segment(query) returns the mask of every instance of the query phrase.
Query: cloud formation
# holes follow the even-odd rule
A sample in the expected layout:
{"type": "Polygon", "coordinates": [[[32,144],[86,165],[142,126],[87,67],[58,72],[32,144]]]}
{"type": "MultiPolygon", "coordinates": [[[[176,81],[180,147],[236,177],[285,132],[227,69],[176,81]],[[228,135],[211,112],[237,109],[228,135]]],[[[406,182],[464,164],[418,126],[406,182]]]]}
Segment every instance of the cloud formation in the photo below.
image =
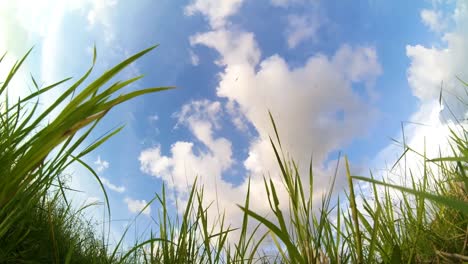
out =
{"type": "Polygon", "coordinates": [[[146,173],[161,178],[172,187],[179,192],[183,192],[187,191],[189,184],[193,183],[195,177],[199,177],[201,182],[205,184],[206,189],[214,190],[216,187],[216,180],[221,181],[218,183],[224,185],[229,188],[228,184],[222,182],[221,177],[222,173],[232,166],[233,162],[231,144],[226,138],[213,136],[215,130],[219,128],[218,120],[221,110],[221,104],[218,102],[211,102],[207,100],[195,101],[183,106],[181,111],[177,114],[178,120],[178,124],[187,127],[193,134],[196,138],[206,149],[195,148],[193,142],[178,141],[171,146],[170,156],[166,156],[162,155],[160,146],[156,146],[145,150],[141,153],[139,158],[141,166],[141,170],[146,173]],[[210,182],[210,178],[215,180],[210,182]]]}
{"type": "Polygon", "coordinates": [[[443,16],[441,11],[430,10],[428,9],[423,9],[420,14],[422,22],[431,29],[431,30],[435,32],[439,32],[443,31],[446,27],[447,26],[446,21],[443,20],[442,17],[443,16]]]}
{"type": "MultiPolygon", "coordinates": [[[[118,186],[109,181],[108,179],[103,177],[99,177],[103,185],[109,189],[116,192],[121,193],[125,192],[126,188],[123,186],[118,186]]],[[[103,161],[99,155],[94,163],[96,166],[96,172],[100,174],[102,173],[109,168],[110,165],[108,161],[104,160],[103,161]]]]}
{"type": "Polygon", "coordinates": [[[229,17],[233,15],[238,11],[242,4],[244,0],[225,0],[221,1],[217,0],[193,0],[185,9],[186,15],[193,15],[197,13],[200,13],[206,17],[210,24],[211,28],[219,28],[225,26],[229,17]]]}
{"type": "Polygon", "coordinates": [[[141,212],[144,216],[145,215],[149,216],[151,212],[151,206],[146,207],[146,209],[144,209],[147,204],[148,204],[146,200],[135,200],[128,197],[127,196],[124,200],[124,201],[127,205],[129,211],[132,213],[136,214],[141,212]]]}
{"type": "Polygon", "coordinates": [[[193,66],[198,66],[199,64],[199,60],[200,62],[199,56],[196,54],[191,50],[189,51],[190,57],[190,61],[193,66]]]}
{"type": "Polygon", "coordinates": [[[428,47],[421,45],[408,45],[406,48],[407,55],[410,59],[410,66],[407,72],[409,85],[414,95],[422,102],[438,99],[442,82],[445,91],[460,94],[464,93],[464,88],[456,78],[457,76],[463,80],[468,80],[468,73],[466,70],[466,61],[468,57],[468,51],[466,48],[468,45],[468,3],[458,0],[456,8],[450,17],[455,26],[453,30],[442,32],[441,47],[428,47]]]}
{"type": "Polygon", "coordinates": [[[288,19],[288,26],[285,32],[287,38],[288,48],[295,48],[299,44],[304,41],[315,37],[317,32],[321,25],[320,19],[316,16],[304,15],[289,15],[287,21],[288,19]]]}
{"type": "Polygon", "coordinates": [[[216,62],[226,68],[219,76],[220,80],[217,89],[217,95],[236,103],[246,118],[256,129],[262,139],[266,141],[272,132],[267,113],[268,109],[272,112],[279,126],[279,131],[285,133],[283,140],[293,156],[298,158],[310,155],[312,150],[317,154],[318,161],[322,161],[328,152],[341,146],[356,136],[365,132],[365,127],[361,124],[367,124],[373,108],[365,103],[361,95],[353,90],[353,84],[361,82],[372,84],[381,71],[375,50],[371,47],[352,47],[344,44],[331,58],[321,54],[310,57],[302,67],[291,68],[281,56],[275,55],[260,61],[260,51],[252,33],[221,30],[195,35],[191,40],[192,44],[204,45],[219,51],[220,59],[216,62]]]}
{"type": "Polygon", "coordinates": [[[116,192],[121,193],[125,192],[126,188],[123,186],[118,186],[109,181],[107,178],[101,177],[100,178],[100,179],[103,185],[109,189],[116,192]]]}
{"type": "Polygon", "coordinates": [[[105,160],[102,160],[100,156],[98,156],[96,161],[94,163],[96,166],[96,170],[99,174],[100,173],[109,168],[109,162],[105,160]]]}

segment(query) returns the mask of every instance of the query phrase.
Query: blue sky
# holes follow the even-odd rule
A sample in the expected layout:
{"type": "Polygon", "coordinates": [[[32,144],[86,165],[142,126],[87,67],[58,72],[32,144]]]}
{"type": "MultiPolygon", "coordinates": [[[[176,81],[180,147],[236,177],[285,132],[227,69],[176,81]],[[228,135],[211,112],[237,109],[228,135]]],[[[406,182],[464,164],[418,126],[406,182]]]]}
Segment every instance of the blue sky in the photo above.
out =
{"type": "MultiPolygon", "coordinates": [[[[305,168],[312,154],[317,178],[316,189],[318,193],[326,188],[340,151],[348,156],[356,173],[365,173],[370,169],[380,169],[393,161],[400,150],[388,138],[401,138],[401,121],[409,121],[426,124],[426,126],[405,125],[406,140],[420,148],[422,138],[432,139],[434,152],[438,149],[451,121],[440,117],[443,112],[437,103],[441,81],[447,91],[455,93],[462,91],[454,76],[468,79],[464,64],[468,58],[468,7],[466,1],[393,1],[373,0],[363,1],[275,0],[167,0],[153,1],[83,0],[61,1],[49,0],[38,3],[34,1],[0,1],[0,50],[9,52],[7,61],[12,62],[34,45],[35,49],[23,74],[32,72],[41,83],[47,84],[68,76],[79,77],[91,63],[91,49],[95,43],[98,51],[98,64],[95,76],[133,53],[158,43],[159,47],[123,73],[122,78],[145,73],[145,78],[130,89],[158,86],[175,85],[177,89],[138,98],[114,109],[97,129],[96,137],[119,124],[126,124],[125,129],[86,159],[98,172],[108,189],[114,219],[130,219],[159,191],[163,182],[179,195],[182,202],[188,184],[197,176],[205,186],[207,199],[217,199],[233,222],[241,216],[234,203],[241,203],[246,192],[246,177],[251,176],[253,188],[260,194],[253,201],[253,207],[260,211],[267,209],[263,199],[263,176],[268,174],[279,183],[276,166],[267,138],[273,133],[268,118],[268,109],[273,113],[286,150],[305,168]]],[[[79,167],[73,170],[72,185],[87,192],[80,199],[87,201],[103,199],[96,182],[79,167]]],[[[10,93],[12,97],[24,95],[31,85],[19,78],[15,83],[20,88],[10,93]]],[[[157,207],[153,206],[138,219],[147,224],[150,215],[157,216],[157,207]]],[[[46,106],[61,92],[57,91],[41,101],[46,106]]],[[[114,232],[121,232],[120,222],[115,222],[114,232]]],[[[338,176],[338,187],[343,187],[343,178],[338,176]]],[[[6,71],[2,65],[0,75],[6,71]]]]}

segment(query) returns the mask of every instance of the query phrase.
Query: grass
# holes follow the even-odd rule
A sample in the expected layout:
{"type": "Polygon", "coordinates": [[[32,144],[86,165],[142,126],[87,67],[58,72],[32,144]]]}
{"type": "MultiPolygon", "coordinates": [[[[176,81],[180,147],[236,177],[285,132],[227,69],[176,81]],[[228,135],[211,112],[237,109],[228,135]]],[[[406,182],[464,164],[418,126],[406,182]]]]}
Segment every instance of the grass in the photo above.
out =
{"type": "Polygon", "coordinates": [[[271,213],[268,218],[250,208],[250,183],[244,203],[238,206],[244,217],[240,226],[229,226],[224,215],[209,215],[211,205],[205,207],[203,187],[194,182],[189,193],[188,202],[181,214],[172,215],[164,185],[149,204],[156,203],[160,209],[151,229],[144,240],[135,242],[130,248],[122,248],[129,226],[115,246],[110,246],[104,234],[99,235],[92,224],[81,214],[87,207],[75,209],[67,199],[68,188],[63,180],[63,172],[73,163],[80,164],[90,171],[102,188],[109,217],[111,213],[106,191],[93,169],[83,161],[84,157],[120,131],[121,126],[84,147],[94,128],[113,107],[144,94],[166,90],[172,87],[148,88],[116,96],[120,90],[143,76],[107,84],[117,73],[153,49],[153,46],[125,60],[86,85],[84,84],[93,69],[96,58],[96,51],[90,69],[79,79],[68,87],[58,101],[40,111],[38,98],[51,90],[69,83],[71,79],[65,79],[49,86],[39,87],[35,79],[30,79],[36,91],[16,102],[10,102],[8,96],[10,82],[26,59],[30,52],[14,65],[0,85],[0,129],[0,241],[0,263],[463,263],[468,261],[468,179],[466,175],[468,160],[468,137],[464,126],[460,123],[451,129],[452,155],[435,158],[417,152],[403,142],[404,151],[398,163],[403,162],[409,153],[417,154],[423,160],[418,172],[404,170],[400,178],[410,178],[406,185],[397,185],[382,178],[356,176],[351,173],[347,158],[338,162],[345,162],[348,189],[344,196],[332,198],[337,172],[331,178],[329,189],[318,207],[314,207],[313,194],[314,175],[311,162],[308,175],[300,175],[298,166],[282,147],[279,132],[270,114],[276,137],[270,139],[281,175],[283,186],[276,186],[270,178],[263,178],[271,213]],[[262,250],[266,239],[272,239],[275,248],[273,257],[262,250]],[[278,188],[285,188],[288,199],[286,208],[278,198],[278,188]],[[356,186],[367,183],[371,190],[370,194],[358,192],[356,186]],[[240,235],[235,241],[229,238],[234,231],[240,235]],[[58,111],[58,116],[51,117],[52,111],[58,111]]]}

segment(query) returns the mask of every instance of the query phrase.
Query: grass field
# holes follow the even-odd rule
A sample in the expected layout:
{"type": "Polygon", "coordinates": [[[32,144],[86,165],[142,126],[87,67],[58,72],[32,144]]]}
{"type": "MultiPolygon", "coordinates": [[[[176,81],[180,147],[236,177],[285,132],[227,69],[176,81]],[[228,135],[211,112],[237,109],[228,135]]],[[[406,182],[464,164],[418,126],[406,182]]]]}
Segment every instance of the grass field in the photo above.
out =
{"type": "Polygon", "coordinates": [[[452,154],[435,158],[419,153],[402,143],[404,150],[399,162],[410,153],[420,155],[422,162],[420,171],[399,176],[408,179],[407,185],[399,186],[372,175],[368,177],[354,176],[349,167],[348,160],[344,158],[347,170],[348,186],[345,197],[334,198],[331,191],[323,197],[320,208],[313,207],[312,194],[314,177],[312,167],[308,175],[299,175],[297,163],[287,157],[287,150],[281,147],[280,137],[272,116],[271,121],[276,133],[271,141],[284,184],[276,187],[270,179],[264,178],[271,212],[269,219],[249,208],[250,190],[239,208],[244,214],[242,225],[228,226],[223,215],[208,215],[208,209],[203,207],[203,187],[193,183],[187,206],[181,215],[170,216],[167,191],[164,186],[151,202],[162,208],[153,229],[143,241],[136,242],[132,248],[123,248],[124,235],[117,244],[110,246],[107,241],[81,213],[88,208],[73,209],[67,198],[67,186],[63,183],[62,174],[70,164],[78,163],[90,171],[102,188],[109,209],[106,191],[97,174],[81,159],[123,129],[119,127],[87,146],[82,146],[102,118],[115,106],[142,95],[167,90],[173,87],[157,87],[144,89],[117,96],[118,91],[142,77],[107,84],[119,72],[154,48],[152,47],[136,54],[117,65],[87,85],[83,85],[93,69],[96,55],[87,73],[72,84],[66,79],[46,87],[39,87],[33,77],[31,81],[37,90],[16,102],[9,101],[7,94],[10,82],[29,54],[15,64],[0,86],[0,245],[0,263],[463,263],[468,261],[468,139],[464,124],[459,122],[452,128],[451,139],[452,154]],[[39,110],[38,98],[51,90],[63,85],[70,85],[57,101],[43,110],[39,110]],[[289,204],[287,212],[279,206],[277,191],[280,187],[288,191],[289,204]],[[262,242],[267,239],[272,239],[276,248],[274,255],[265,255],[262,242]],[[372,191],[363,199],[355,184],[367,183],[372,191]],[[227,238],[235,229],[240,235],[236,241],[227,238]],[[58,111],[57,116],[50,120],[50,113],[58,111]],[[253,224],[256,228],[252,231],[246,227],[253,224]],[[209,225],[214,218],[216,227],[209,225]],[[301,179],[308,179],[306,186],[301,179]],[[396,202],[394,193],[398,193],[396,202]]]}

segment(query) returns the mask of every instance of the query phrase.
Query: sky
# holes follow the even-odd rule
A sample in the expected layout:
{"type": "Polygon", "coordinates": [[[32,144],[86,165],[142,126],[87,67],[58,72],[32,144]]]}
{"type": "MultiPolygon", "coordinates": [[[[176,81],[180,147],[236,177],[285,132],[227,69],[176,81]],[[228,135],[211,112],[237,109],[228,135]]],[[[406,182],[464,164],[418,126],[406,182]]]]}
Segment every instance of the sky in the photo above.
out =
{"type": "MultiPolygon", "coordinates": [[[[67,77],[78,78],[91,65],[93,45],[97,47],[98,57],[94,77],[130,55],[157,43],[158,48],[132,65],[120,75],[122,79],[144,73],[144,78],[126,91],[148,87],[174,85],[176,89],[141,97],[113,109],[95,131],[95,138],[118,125],[125,124],[125,129],[87,157],[86,161],[97,171],[109,194],[112,213],[112,232],[118,238],[124,227],[161,189],[163,182],[174,195],[171,199],[172,207],[176,200],[183,204],[194,178],[204,185],[206,202],[214,201],[234,224],[240,221],[241,213],[236,204],[243,204],[249,177],[254,194],[251,207],[261,213],[268,212],[262,177],[267,176],[280,186],[281,182],[269,139],[274,134],[268,112],[274,117],[284,150],[297,161],[301,172],[306,172],[312,156],[315,175],[314,196],[318,202],[328,186],[340,153],[348,156],[353,173],[368,176],[369,170],[381,172],[396,160],[403,149],[390,139],[404,140],[409,145],[422,151],[425,144],[428,156],[436,156],[440,149],[447,149],[448,128],[456,122],[448,113],[451,109],[457,117],[466,118],[466,111],[453,95],[467,96],[457,77],[468,81],[468,72],[465,66],[468,56],[468,2],[452,0],[387,1],[381,0],[338,1],[302,0],[169,0],[148,1],[98,0],[78,0],[16,1],[0,0],[0,52],[8,51],[5,63],[0,64],[0,78],[11,64],[34,45],[34,50],[20,73],[25,77],[32,73],[42,86],[67,77]],[[441,86],[444,94],[443,106],[439,102],[441,86]]],[[[70,185],[85,192],[75,195],[77,204],[103,200],[97,183],[84,168],[74,165],[70,170],[70,185]]],[[[157,218],[159,207],[153,203],[138,218],[134,231],[144,231],[152,217],[157,218]]],[[[9,96],[14,98],[27,95],[32,86],[26,77],[14,80],[9,96]]],[[[345,177],[341,162],[338,170],[336,195],[345,190],[345,177]]],[[[66,84],[40,100],[46,107],[65,89],[66,84]]],[[[96,206],[89,215],[99,219],[103,210],[96,206]]],[[[279,197],[284,201],[286,193],[283,189],[279,197]]]]}

